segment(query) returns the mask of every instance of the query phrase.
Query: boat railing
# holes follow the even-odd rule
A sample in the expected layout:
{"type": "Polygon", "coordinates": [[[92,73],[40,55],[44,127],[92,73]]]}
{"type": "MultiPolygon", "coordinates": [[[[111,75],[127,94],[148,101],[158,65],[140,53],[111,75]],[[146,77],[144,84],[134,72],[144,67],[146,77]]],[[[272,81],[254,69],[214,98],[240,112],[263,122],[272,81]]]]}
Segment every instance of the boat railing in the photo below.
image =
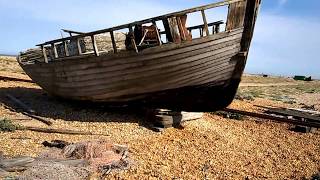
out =
{"type": "MultiPolygon", "coordinates": [[[[158,30],[156,22],[158,21],[162,21],[169,18],[182,16],[188,14],[197,12],[201,12],[203,20],[203,25],[196,26],[187,28],[187,30],[191,32],[197,29],[200,31],[200,37],[204,36],[204,33],[209,36],[209,27],[213,27],[213,33],[218,33],[220,29],[220,25],[224,23],[223,21],[219,21],[212,23],[208,23],[206,17],[205,10],[228,5],[235,3],[245,1],[243,0],[224,0],[224,1],[211,4],[194,8],[172,13],[131,23],[100,30],[86,33],[79,32],[68,30],[63,30],[69,33],[71,37],[67,37],[50,41],[36,45],[41,48],[43,55],[45,63],[48,63],[48,55],[46,49],[50,47],[52,51],[51,61],[60,58],[57,49],[56,45],[59,44],[64,46],[64,57],[74,56],[69,53],[68,42],[75,40],[78,52],[77,55],[83,55],[88,53],[83,53],[82,50],[80,41],[84,38],[89,37],[92,43],[93,51],[89,53],[99,57],[100,53],[97,46],[96,36],[100,34],[109,33],[111,38],[113,51],[114,53],[118,53],[118,51],[114,34],[116,30],[117,31],[125,29],[129,29],[129,37],[131,40],[131,44],[134,50],[138,53],[139,51],[136,43],[134,37],[133,27],[140,25],[152,23],[156,28],[158,30]]],[[[165,34],[166,32],[162,32],[156,31],[157,37],[159,41],[159,46],[162,46],[161,39],[161,34],[165,34]]]]}

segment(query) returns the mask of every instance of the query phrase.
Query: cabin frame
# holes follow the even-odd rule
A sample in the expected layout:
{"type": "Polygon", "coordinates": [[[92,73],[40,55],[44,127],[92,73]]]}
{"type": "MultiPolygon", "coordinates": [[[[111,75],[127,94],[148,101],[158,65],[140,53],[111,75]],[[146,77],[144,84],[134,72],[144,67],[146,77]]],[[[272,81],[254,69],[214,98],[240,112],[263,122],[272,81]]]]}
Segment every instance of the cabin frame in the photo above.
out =
{"type": "MultiPolygon", "coordinates": [[[[247,15],[240,13],[247,7],[248,11],[257,11],[258,6],[261,0],[225,0],[220,2],[214,3],[207,5],[176,12],[160,16],[147,19],[126,24],[96,31],[85,33],[71,30],[61,29],[65,32],[69,33],[70,37],[63,38],[50,41],[42,43],[37,45],[41,48],[43,55],[45,63],[49,63],[49,59],[46,50],[50,48],[54,54],[50,58],[51,61],[73,57],[77,56],[77,55],[69,56],[68,47],[68,42],[73,40],[77,42],[78,55],[78,56],[91,55],[99,56],[104,52],[99,52],[96,41],[95,36],[101,34],[106,33],[110,33],[112,42],[113,51],[114,55],[118,53],[116,42],[114,36],[114,32],[117,31],[127,29],[129,30],[129,34],[133,34],[133,27],[150,23],[158,29],[156,22],[161,20],[164,24],[171,18],[177,18],[177,22],[179,19],[179,17],[192,13],[201,12],[203,23],[202,25],[195,26],[186,28],[191,34],[194,30],[198,30],[200,34],[200,38],[211,35],[216,34],[220,32],[220,26],[225,23],[223,21],[219,21],[208,23],[205,11],[211,9],[223,6],[229,6],[229,10],[226,25],[226,31],[230,31],[245,25],[245,23],[250,22],[256,22],[252,18],[256,18],[256,14],[252,17],[247,17],[247,15]],[[90,37],[94,51],[83,53],[81,49],[80,40],[86,37],[90,37]],[[64,57],[59,57],[56,46],[58,44],[63,44],[65,52],[64,57]],[[212,34],[209,33],[210,26],[212,29],[212,34]]],[[[165,28],[165,31],[157,31],[157,37],[159,42],[158,46],[162,46],[161,39],[161,34],[166,34],[167,39],[172,39],[174,35],[170,30],[175,27],[170,26],[169,28],[165,28]]],[[[246,54],[250,45],[248,41],[252,37],[253,29],[247,29],[245,33],[246,39],[243,47],[242,54],[246,54]]],[[[131,35],[131,45],[136,53],[139,53],[138,46],[135,41],[134,35],[131,35]]],[[[181,40],[182,43],[187,40],[181,40]]],[[[248,15],[251,14],[247,12],[248,15]]],[[[251,27],[255,26],[253,24],[251,27]]]]}

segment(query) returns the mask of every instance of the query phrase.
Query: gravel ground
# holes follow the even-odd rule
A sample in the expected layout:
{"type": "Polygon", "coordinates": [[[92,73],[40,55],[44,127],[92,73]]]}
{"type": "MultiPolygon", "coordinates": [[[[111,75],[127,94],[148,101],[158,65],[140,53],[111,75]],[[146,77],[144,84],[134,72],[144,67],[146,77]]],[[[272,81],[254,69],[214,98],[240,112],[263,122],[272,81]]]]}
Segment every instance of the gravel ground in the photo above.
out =
{"type": "MultiPolygon", "coordinates": [[[[40,116],[53,121],[53,128],[69,129],[87,131],[104,134],[104,136],[92,136],[49,134],[26,131],[17,131],[13,133],[0,133],[0,149],[6,156],[36,156],[47,149],[40,144],[45,140],[49,141],[57,139],[73,142],[98,139],[107,140],[120,144],[128,144],[131,158],[135,164],[127,171],[115,172],[108,176],[107,179],[247,179],[300,179],[305,178],[309,179],[314,175],[320,172],[320,133],[308,134],[297,133],[289,130],[291,126],[247,117],[241,121],[227,119],[214,115],[206,115],[203,119],[185,123],[185,129],[167,129],[160,133],[152,131],[147,120],[139,113],[124,109],[107,109],[101,105],[91,104],[82,104],[55,99],[49,96],[35,84],[0,81],[0,118],[5,117],[23,125],[45,127],[42,123],[27,118],[21,114],[10,111],[5,106],[16,109],[5,96],[6,92],[18,98],[29,105],[38,112],[40,116]]],[[[265,105],[297,107],[297,103],[292,105],[265,99],[257,98],[253,101],[235,101],[230,107],[246,110],[259,111],[252,105],[265,105]]]]}
{"type": "MultiPolygon", "coordinates": [[[[26,102],[42,116],[54,121],[53,128],[64,128],[102,133],[107,136],[76,136],[18,131],[14,133],[1,133],[0,140],[0,150],[10,156],[35,156],[46,149],[40,144],[44,141],[59,139],[74,142],[96,139],[110,140],[117,143],[129,145],[131,157],[136,164],[129,170],[112,174],[107,178],[122,179],[171,179],[175,178],[188,179],[243,179],[247,177],[251,179],[300,179],[304,177],[308,178],[320,171],[320,133],[310,134],[302,134],[289,131],[290,125],[281,124],[264,121],[256,121],[252,118],[247,118],[243,121],[237,121],[225,119],[218,116],[208,116],[200,120],[185,123],[185,129],[168,129],[161,133],[154,132],[148,128],[148,124],[141,115],[123,110],[111,111],[99,106],[87,105],[78,106],[74,103],[53,99],[35,85],[28,83],[1,82],[0,84],[0,97],[2,104],[0,108],[1,116],[11,119],[23,118],[23,115],[14,113],[3,106],[13,107],[3,94],[9,93],[26,102]]],[[[274,102],[270,100],[257,99],[253,102],[241,101],[236,101],[232,104],[233,108],[257,111],[252,104],[284,106],[281,102],[274,102]]],[[[40,123],[32,120],[15,120],[15,122],[27,125],[46,127],[40,123]]]]}

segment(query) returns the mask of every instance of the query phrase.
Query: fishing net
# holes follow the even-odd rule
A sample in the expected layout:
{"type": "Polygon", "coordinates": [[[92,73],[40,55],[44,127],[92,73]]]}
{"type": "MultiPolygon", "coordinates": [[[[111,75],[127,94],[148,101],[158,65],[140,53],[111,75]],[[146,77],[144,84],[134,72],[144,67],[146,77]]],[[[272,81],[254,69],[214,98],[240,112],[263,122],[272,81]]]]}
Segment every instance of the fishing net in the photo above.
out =
{"type": "Polygon", "coordinates": [[[32,166],[25,171],[23,173],[20,177],[20,179],[87,179],[91,174],[96,173],[103,175],[109,174],[112,170],[124,170],[128,168],[130,164],[130,161],[128,155],[128,147],[123,145],[114,144],[110,142],[106,141],[86,141],[65,146],[63,149],[53,148],[46,152],[42,153],[32,165],[32,166]]]}

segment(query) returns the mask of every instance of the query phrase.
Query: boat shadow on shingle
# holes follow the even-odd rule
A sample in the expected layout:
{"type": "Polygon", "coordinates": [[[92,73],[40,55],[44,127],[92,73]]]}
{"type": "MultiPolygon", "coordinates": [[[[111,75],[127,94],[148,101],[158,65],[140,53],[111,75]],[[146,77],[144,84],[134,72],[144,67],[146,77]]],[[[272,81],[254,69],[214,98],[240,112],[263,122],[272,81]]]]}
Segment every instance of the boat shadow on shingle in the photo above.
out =
{"type": "Polygon", "coordinates": [[[36,115],[53,120],[77,121],[80,122],[94,122],[109,123],[113,122],[120,123],[138,123],[139,125],[153,130],[152,122],[147,119],[144,113],[144,109],[140,107],[128,106],[109,106],[108,104],[102,103],[82,102],[63,99],[56,98],[49,95],[44,91],[40,89],[33,88],[15,87],[8,88],[0,88],[0,100],[4,106],[12,111],[16,111],[18,113],[23,111],[9,99],[6,96],[6,94],[10,94],[20,100],[27,105],[36,112],[36,115]]]}

